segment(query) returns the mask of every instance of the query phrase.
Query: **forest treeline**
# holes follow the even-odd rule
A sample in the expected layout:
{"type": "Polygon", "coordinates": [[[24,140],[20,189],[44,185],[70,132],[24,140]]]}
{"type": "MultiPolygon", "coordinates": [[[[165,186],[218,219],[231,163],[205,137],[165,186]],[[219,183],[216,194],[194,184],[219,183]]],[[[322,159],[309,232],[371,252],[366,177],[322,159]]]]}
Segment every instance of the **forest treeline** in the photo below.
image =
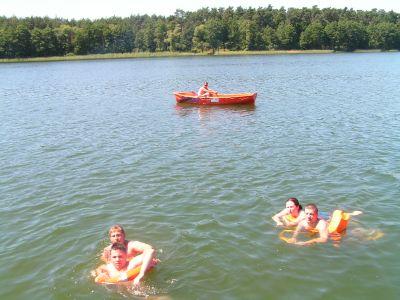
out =
{"type": "Polygon", "coordinates": [[[205,8],[192,12],[177,10],[175,14],[167,17],[152,15],[133,15],[126,18],[114,17],[94,20],[84,19],[80,20],[42,17],[16,18],[0,17],[0,58],[16,58],[114,53],[171,51],[176,52],[213,52],[221,49],[232,50],[280,50],[303,49],[325,49],[345,51],[352,51],[356,49],[379,49],[383,50],[400,49],[400,14],[392,11],[376,10],[364,11],[348,9],[320,8],[315,6],[311,8],[283,8],[277,9],[269,6],[265,8],[225,8],[213,9],[205,8]]]}

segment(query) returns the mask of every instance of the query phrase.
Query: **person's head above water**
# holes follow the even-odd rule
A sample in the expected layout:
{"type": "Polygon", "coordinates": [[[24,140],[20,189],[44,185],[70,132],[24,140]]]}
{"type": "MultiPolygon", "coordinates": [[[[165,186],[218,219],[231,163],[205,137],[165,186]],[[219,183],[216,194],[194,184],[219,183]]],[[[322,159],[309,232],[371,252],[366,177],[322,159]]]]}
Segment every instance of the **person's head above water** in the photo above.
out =
{"type": "Polygon", "coordinates": [[[110,258],[111,262],[117,270],[121,270],[121,269],[125,268],[128,262],[127,259],[127,249],[125,245],[121,243],[115,243],[111,245],[110,258]]]}
{"type": "Polygon", "coordinates": [[[125,241],[125,232],[122,226],[118,224],[116,224],[111,227],[109,231],[109,236],[111,243],[122,243],[122,245],[125,241]]]}
{"type": "Polygon", "coordinates": [[[307,222],[315,222],[318,218],[318,209],[316,205],[312,203],[305,206],[305,208],[304,212],[305,212],[307,222]]]}
{"type": "Polygon", "coordinates": [[[299,202],[297,198],[289,198],[286,202],[286,208],[289,209],[290,213],[298,213],[301,209],[302,211],[302,207],[299,202]]]}
{"type": "Polygon", "coordinates": [[[206,87],[208,87],[208,82],[206,80],[203,85],[206,87]]]}

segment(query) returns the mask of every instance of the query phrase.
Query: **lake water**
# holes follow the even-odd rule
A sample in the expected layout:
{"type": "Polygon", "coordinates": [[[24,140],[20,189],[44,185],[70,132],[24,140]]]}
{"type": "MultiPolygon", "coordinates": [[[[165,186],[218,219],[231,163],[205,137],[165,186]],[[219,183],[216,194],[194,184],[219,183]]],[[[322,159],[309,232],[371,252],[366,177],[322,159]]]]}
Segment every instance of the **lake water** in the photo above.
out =
{"type": "Polygon", "coordinates": [[[171,58],[10,64],[0,64],[0,293],[0,299],[114,299],[139,298],[146,295],[166,299],[397,299],[400,292],[399,228],[400,162],[400,53],[171,58]],[[128,238],[148,243],[157,248],[161,263],[147,275],[140,290],[95,285],[89,275],[90,270],[100,264],[99,253],[107,243],[107,230],[114,222],[125,226],[128,238]],[[301,203],[315,202],[322,212],[329,213],[335,209],[362,210],[364,214],[353,218],[341,242],[302,247],[287,244],[278,238],[281,229],[274,226],[271,216],[283,208],[288,197],[298,197],[301,203]],[[179,90],[196,90],[207,79],[212,89],[227,93],[259,92],[254,107],[177,107],[172,92],[179,90]]]}

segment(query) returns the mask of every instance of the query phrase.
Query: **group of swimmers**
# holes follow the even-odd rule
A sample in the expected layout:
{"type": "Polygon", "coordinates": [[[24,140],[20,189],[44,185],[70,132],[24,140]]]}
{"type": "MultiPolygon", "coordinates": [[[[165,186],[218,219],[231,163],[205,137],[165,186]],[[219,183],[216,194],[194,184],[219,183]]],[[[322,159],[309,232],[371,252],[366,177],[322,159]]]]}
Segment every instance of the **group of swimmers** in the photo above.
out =
{"type": "MultiPolygon", "coordinates": [[[[291,238],[287,240],[288,243],[292,243],[298,245],[308,245],[316,243],[323,243],[327,241],[329,235],[328,226],[328,222],[322,218],[319,217],[318,212],[318,207],[314,204],[309,204],[305,206],[304,211],[297,198],[289,198],[286,202],[286,208],[273,216],[272,219],[275,221],[277,226],[291,227],[296,226],[296,227],[291,238]],[[318,233],[318,237],[305,241],[298,241],[297,238],[300,232],[304,231],[318,233]]],[[[358,215],[362,213],[361,211],[355,211],[351,213],[346,213],[348,217],[358,215]]]]}
{"type": "Polygon", "coordinates": [[[156,251],[152,246],[142,242],[136,241],[130,241],[126,239],[125,231],[121,225],[113,225],[109,231],[109,237],[111,244],[103,249],[101,259],[106,263],[91,272],[96,282],[100,283],[118,281],[116,282],[121,282],[129,280],[129,271],[137,269],[133,283],[137,286],[140,281],[148,270],[155,265],[159,261],[156,258],[156,251]]]}
{"type": "MultiPolygon", "coordinates": [[[[147,271],[155,265],[158,261],[155,250],[152,246],[142,242],[136,241],[130,241],[126,239],[125,231],[121,225],[113,225],[109,231],[109,237],[111,244],[104,248],[102,253],[101,258],[105,263],[90,273],[98,283],[113,283],[127,281],[133,279],[134,285],[138,285],[147,271]],[[134,275],[131,270],[135,270],[134,275]]],[[[304,211],[297,198],[289,198],[286,202],[286,207],[281,211],[272,217],[277,226],[292,227],[296,226],[292,237],[286,241],[297,245],[308,245],[316,243],[323,243],[327,241],[329,234],[327,221],[319,217],[318,212],[318,207],[314,204],[309,204],[305,206],[304,211]],[[306,231],[318,233],[318,236],[306,241],[298,241],[297,238],[301,231],[306,231]]],[[[361,214],[360,210],[345,214],[348,216],[361,214]]]]}

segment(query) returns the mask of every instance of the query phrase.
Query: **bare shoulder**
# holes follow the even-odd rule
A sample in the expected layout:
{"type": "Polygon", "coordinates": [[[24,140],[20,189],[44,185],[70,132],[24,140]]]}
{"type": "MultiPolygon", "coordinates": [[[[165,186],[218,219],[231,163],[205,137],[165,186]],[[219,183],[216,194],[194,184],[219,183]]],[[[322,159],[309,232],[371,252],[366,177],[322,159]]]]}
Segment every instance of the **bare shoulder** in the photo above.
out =
{"type": "Polygon", "coordinates": [[[299,223],[298,222],[298,227],[302,227],[301,228],[309,226],[308,225],[307,220],[305,219],[301,219],[299,223]]]}
{"type": "Polygon", "coordinates": [[[129,241],[128,244],[128,248],[137,251],[145,251],[143,250],[150,248],[154,248],[150,245],[139,241],[129,241]]]}
{"type": "Polygon", "coordinates": [[[297,218],[296,217],[296,222],[299,223],[305,220],[306,216],[304,212],[305,211],[300,211],[300,212],[297,218]]]}
{"type": "Polygon", "coordinates": [[[328,227],[328,224],[326,220],[322,219],[320,219],[316,227],[318,229],[324,229],[328,227]]]}

